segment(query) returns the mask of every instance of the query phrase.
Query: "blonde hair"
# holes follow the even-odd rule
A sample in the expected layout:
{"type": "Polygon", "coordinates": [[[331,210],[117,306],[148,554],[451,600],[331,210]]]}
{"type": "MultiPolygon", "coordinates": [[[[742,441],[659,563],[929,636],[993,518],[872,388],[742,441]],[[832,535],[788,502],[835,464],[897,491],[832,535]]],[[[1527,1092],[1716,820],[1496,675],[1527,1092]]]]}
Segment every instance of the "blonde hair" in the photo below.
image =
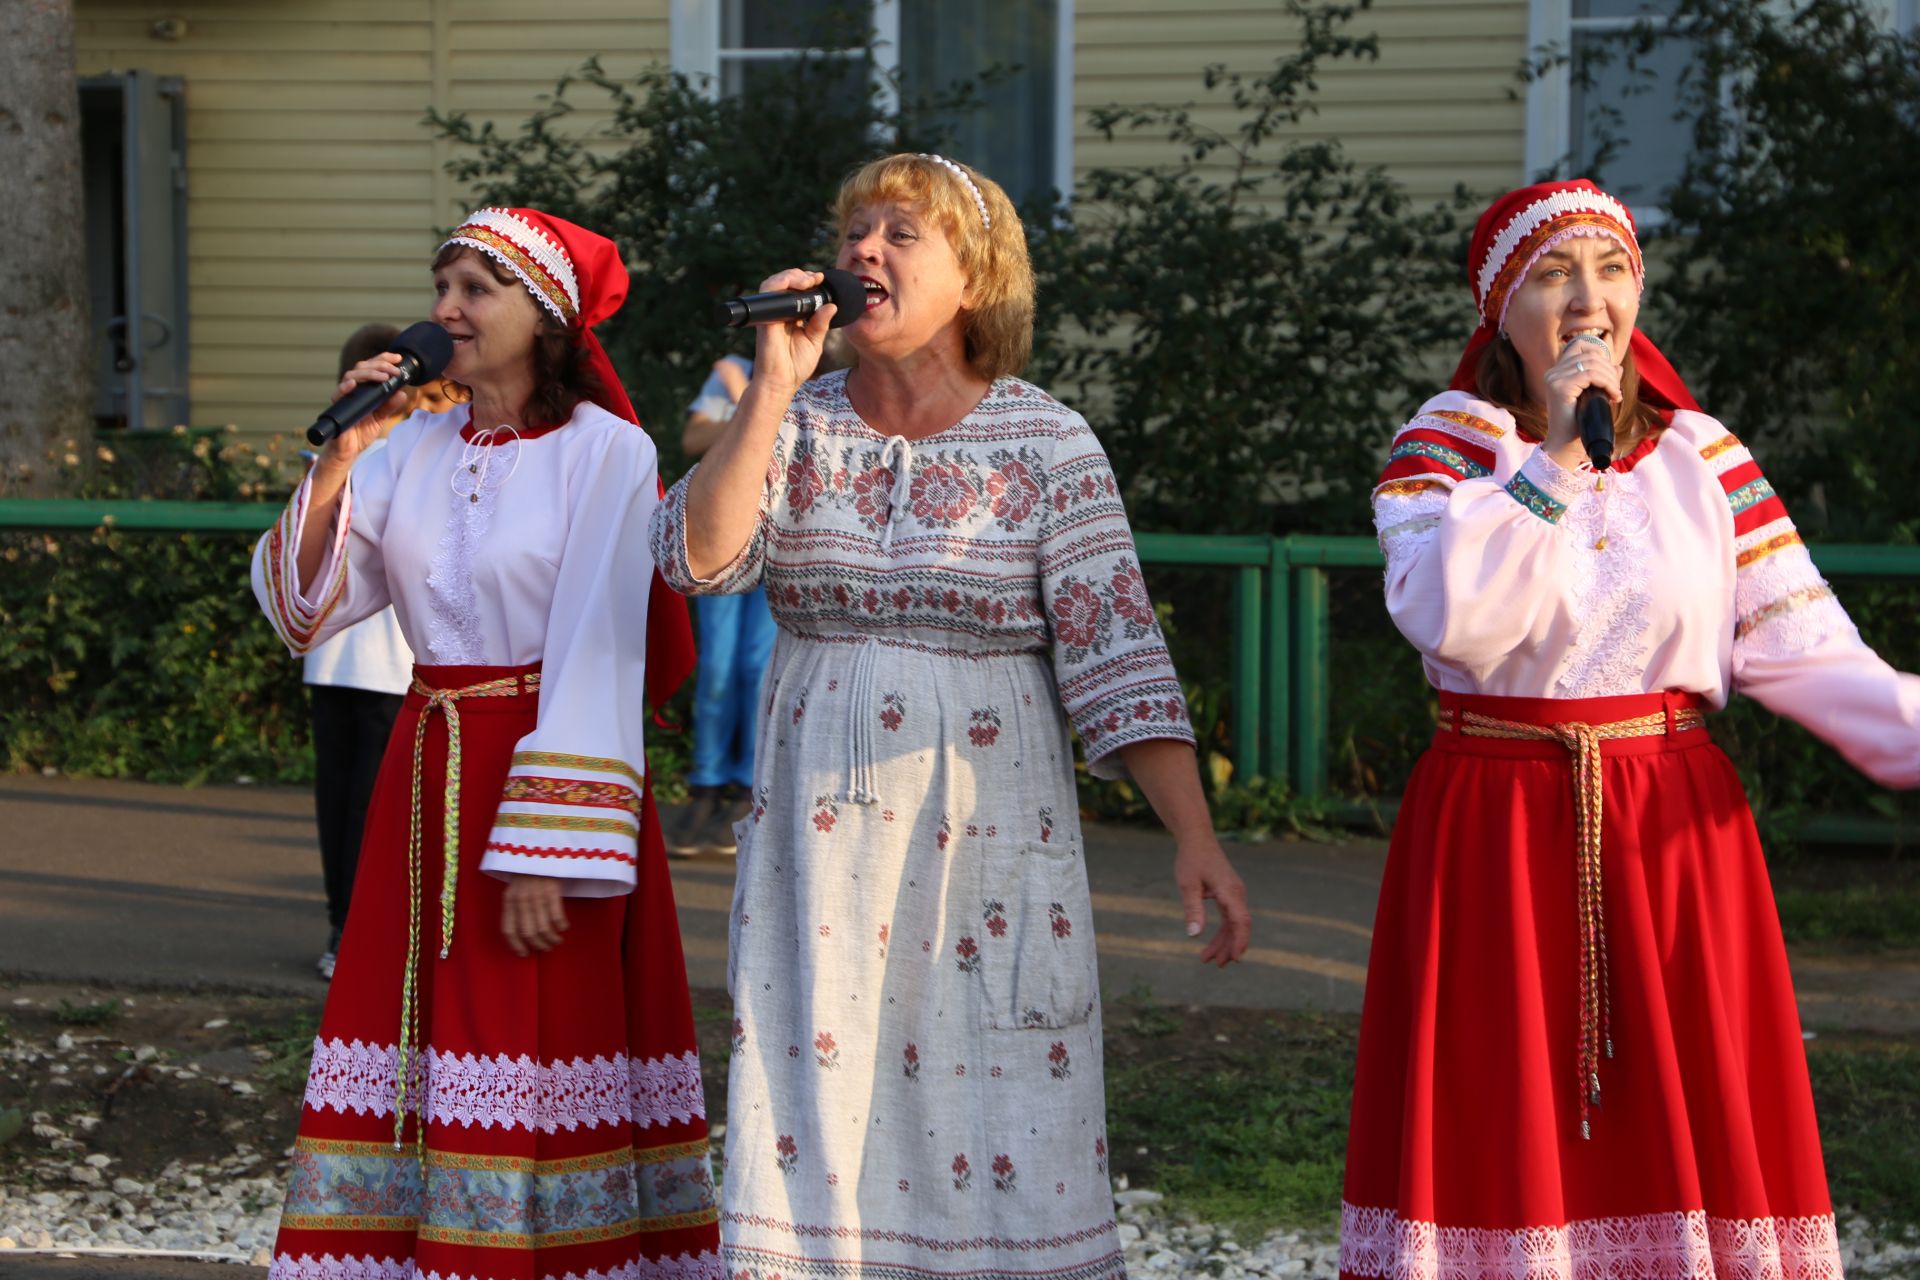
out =
{"type": "Polygon", "coordinates": [[[983,199],[991,226],[985,225],[973,191],[939,160],[902,152],[867,163],[843,184],[832,211],[836,229],[843,236],[857,209],[872,204],[918,205],[946,236],[971,289],[971,303],[964,315],[965,358],[976,374],[987,381],[1023,372],[1031,353],[1034,315],[1034,279],[1023,226],[1005,190],[970,166],[962,166],[983,199]]]}

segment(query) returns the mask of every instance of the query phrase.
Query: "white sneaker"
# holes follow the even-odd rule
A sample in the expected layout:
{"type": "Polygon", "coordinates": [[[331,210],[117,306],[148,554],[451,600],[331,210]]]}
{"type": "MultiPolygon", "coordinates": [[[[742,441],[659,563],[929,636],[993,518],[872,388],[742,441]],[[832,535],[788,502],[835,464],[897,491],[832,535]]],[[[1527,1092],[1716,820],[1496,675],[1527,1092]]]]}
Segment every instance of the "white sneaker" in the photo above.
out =
{"type": "Polygon", "coordinates": [[[316,964],[317,971],[323,980],[330,981],[334,975],[337,959],[336,951],[328,950],[321,954],[316,964]]]}

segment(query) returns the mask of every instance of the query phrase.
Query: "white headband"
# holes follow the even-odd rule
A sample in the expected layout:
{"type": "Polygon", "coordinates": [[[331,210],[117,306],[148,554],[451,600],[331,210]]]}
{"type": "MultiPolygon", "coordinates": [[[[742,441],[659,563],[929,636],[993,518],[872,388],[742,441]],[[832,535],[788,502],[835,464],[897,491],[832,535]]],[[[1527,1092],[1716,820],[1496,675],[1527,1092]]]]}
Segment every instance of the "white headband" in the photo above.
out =
{"type": "Polygon", "coordinates": [[[944,166],[961,180],[971,194],[981,216],[983,227],[990,230],[991,220],[982,191],[960,165],[937,154],[925,153],[918,153],[918,157],[944,166]]]}

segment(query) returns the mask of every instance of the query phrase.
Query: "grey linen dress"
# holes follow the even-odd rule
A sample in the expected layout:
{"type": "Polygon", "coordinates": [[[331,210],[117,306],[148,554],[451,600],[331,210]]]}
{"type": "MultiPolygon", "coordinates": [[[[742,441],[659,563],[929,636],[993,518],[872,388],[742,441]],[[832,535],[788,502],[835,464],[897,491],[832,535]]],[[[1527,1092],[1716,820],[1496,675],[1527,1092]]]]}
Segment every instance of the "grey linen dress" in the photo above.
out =
{"type": "Polygon", "coordinates": [[[730,923],[729,987],[735,1006],[722,1223],[729,1275],[749,1280],[848,1277],[1090,1280],[1125,1275],[1110,1198],[1093,928],[1074,785],[1069,716],[1098,775],[1120,774],[1119,746],[1154,738],[1192,739],[1184,701],[1141,577],[1132,537],[1107,459],[1084,420],[1029,383],[1001,378],[963,422],[916,443],[875,431],[852,410],[841,372],[804,384],[781,425],[755,534],[738,559],[709,581],[693,578],[685,560],[684,478],[652,522],[654,556],[672,584],[687,593],[746,591],[763,580],[780,632],[764,689],[753,810],[739,825],[739,870],[730,923]]]}

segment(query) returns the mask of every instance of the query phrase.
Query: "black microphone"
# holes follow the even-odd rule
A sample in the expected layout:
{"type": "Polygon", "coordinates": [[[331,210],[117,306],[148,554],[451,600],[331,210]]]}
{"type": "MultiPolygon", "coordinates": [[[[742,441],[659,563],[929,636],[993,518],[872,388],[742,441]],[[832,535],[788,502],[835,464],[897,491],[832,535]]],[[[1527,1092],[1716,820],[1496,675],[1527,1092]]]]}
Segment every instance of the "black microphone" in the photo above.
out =
{"type": "Polygon", "coordinates": [[[838,308],[828,327],[837,328],[849,324],[865,313],[866,287],[853,273],[837,269],[826,269],[822,283],[806,289],[751,294],[724,300],[715,305],[714,316],[717,322],[727,327],[741,327],[774,323],[809,316],[830,302],[838,308]]]}
{"type": "Polygon", "coordinates": [[[1595,471],[1604,471],[1609,467],[1613,458],[1615,438],[1612,408],[1604,392],[1600,388],[1590,386],[1582,391],[1576,402],[1575,413],[1581,441],[1595,471]]]}
{"type": "Polygon", "coordinates": [[[383,382],[359,384],[321,413],[305,434],[309,443],[318,447],[366,416],[394,394],[407,386],[423,384],[439,377],[452,358],[453,339],[441,326],[427,320],[410,326],[395,338],[389,349],[400,358],[400,372],[383,382]]]}
{"type": "MultiPolygon", "coordinates": [[[[1604,391],[1594,386],[1588,386],[1577,396],[1574,413],[1577,430],[1592,467],[1597,471],[1603,471],[1611,465],[1615,441],[1611,406],[1604,391]]],[[[1611,360],[1611,350],[1602,339],[1589,333],[1571,338],[1563,349],[1563,353],[1577,343],[1588,342],[1601,347],[1611,360]]]]}

